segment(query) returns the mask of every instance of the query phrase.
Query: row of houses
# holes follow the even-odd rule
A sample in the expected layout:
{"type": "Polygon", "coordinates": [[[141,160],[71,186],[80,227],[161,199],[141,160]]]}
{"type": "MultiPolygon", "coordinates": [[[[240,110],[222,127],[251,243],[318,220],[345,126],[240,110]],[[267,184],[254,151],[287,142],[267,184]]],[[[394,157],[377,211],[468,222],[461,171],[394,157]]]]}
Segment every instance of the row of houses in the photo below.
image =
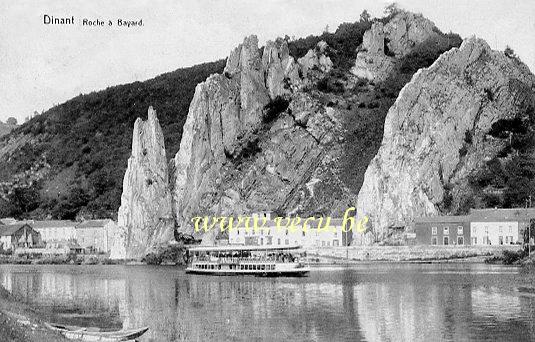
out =
{"type": "MultiPolygon", "coordinates": [[[[261,212],[250,215],[253,217],[258,217],[267,219],[264,229],[257,231],[243,227],[239,227],[228,232],[228,243],[232,245],[282,246],[297,245],[305,247],[330,247],[347,246],[351,244],[352,236],[352,231],[346,232],[342,229],[343,220],[338,218],[330,218],[328,224],[332,229],[321,231],[316,230],[318,222],[311,224],[312,228],[304,230],[301,225],[298,229],[293,230],[287,229],[277,229],[272,212],[261,212]]],[[[327,222],[326,220],[322,224],[323,227],[327,222]]],[[[282,225],[286,222],[284,218],[282,225]]]]}
{"type": "Polygon", "coordinates": [[[114,221],[110,219],[96,220],[89,220],[82,222],[78,222],[63,220],[58,220],[36,221],[32,220],[22,221],[17,221],[13,219],[0,219],[0,250],[7,251],[13,251],[19,248],[33,248],[37,247],[58,248],[68,247],[78,250],[84,250],[92,252],[101,252],[105,253],[109,252],[113,243],[113,239],[116,229],[116,225],[114,221]]]}
{"type": "MultiPolygon", "coordinates": [[[[509,245],[522,244],[524,240],[524,232],[535,220],[535,208],[515,208],[513,209],[472,209],[468,215],[456,216],[445,216],[423,217],[416,218],[414,224],[414,240],[409,244],[426,245],[509,245]]],[[[342,229],[342,219],[330,219],[330,226],[335,229],[319,232],[315,229],[310,229],[306,231],[299,229],[292,231],[285,229],[277,229],[276,224],[270,212],[262,212],[251,215],[268,219],[264,230],[256,231],[242,227],[228,232],[228,243],[232,245],[248,245],[271,246],[300,245],[304,247],[334,247],[351,245],[354,237],[352,231],[346,232],[342,229]]]]}
{"type": "Polygon", "coordinates": [[[415,236],[415,243],[421,245],[503,245],[522,244],[524,241],[524,232],[535,219],[535,208],[514,208],[512,209],[472,209],[468,215],[458,216],[446,216],[424,217],[416,218],[414,224],[415,236]]]}

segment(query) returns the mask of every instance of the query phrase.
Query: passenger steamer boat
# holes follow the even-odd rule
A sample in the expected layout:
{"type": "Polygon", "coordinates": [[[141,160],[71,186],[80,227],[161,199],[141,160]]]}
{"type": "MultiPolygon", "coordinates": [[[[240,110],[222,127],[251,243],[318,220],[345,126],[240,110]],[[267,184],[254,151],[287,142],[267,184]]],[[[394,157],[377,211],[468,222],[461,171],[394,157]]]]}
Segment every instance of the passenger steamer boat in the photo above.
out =
{"type": "Polygon", "coordinates": [[[300,259],[298,251],[301,247],[299,246],[199,246],[188,249],[188,257],[189,261],[186,270],[187,273],[205,274],[212,275],[246,275],[269,276],[304,276],[308,274],[310,270],[300,259]]]}

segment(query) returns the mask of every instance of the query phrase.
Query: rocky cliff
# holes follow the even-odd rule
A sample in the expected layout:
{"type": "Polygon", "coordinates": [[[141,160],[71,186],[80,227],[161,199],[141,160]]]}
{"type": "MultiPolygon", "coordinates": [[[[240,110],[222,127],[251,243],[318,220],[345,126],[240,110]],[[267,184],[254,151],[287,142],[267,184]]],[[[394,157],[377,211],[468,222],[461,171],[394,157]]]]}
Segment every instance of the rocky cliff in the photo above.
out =
{"type": "MultiPolygon", "coordinates": [[[[507,139],[498,139],[488,134],[495,123],[514,119],[527,120],[526,114],[535,101],[535,79],[526,66],[515,58],[490,49],[486,42],[475,37],[464,41],[459,49],[453,49],[443,54],[431,67],[419,70],[400,93],[395,103],[390,109],[385,120],[383,140],[379,151],[366,170],[363,186],[359,192],[357,209],[360,216],[367,215],[377,239],[386,236],[390,228],[410,225],[414,217],[436,215],[440,213],[455,212],[459,207],[468,188],[467,181],[469,175],[482,167],[503,149],[507,139]]],[[[393,51],[403,51],[405,44],[392,45],[393,51]]]]}
{"type": "Polygon", "coordinates": [[[11,125],[6,123],[4,123],[0,121],[0,138],[8,134],[14,129],[18,126],[15,125],[11,125]]]}
{"type": "Polygon", "coordinates": [[[145,255],[148,249],[159,244],[165,243],[173,239],[174,222],[172,208],[172,200],[169,185],[168,164],[166,157],[163,134],[155,111],[150,107],[148,111],[148,118],[146,122],[139,118],[135,121],[132,142],[132,152],[128,162],[128,166],[124,177],[120,208],[118,214],[118,230],[111,258],[137,258],[145,255]]]}
{"type": "MultiPolygon", "coordinates": [[[[427,32],[428,21],[419,24],[420,17],[403,13],[384,21],[384,26],[376,25],[366,34],[364,45],[373,53],[382,54],[385,44],[394,51],[395,67],[389,70],[388,78],[391,82],[369,82],[350,73],[340,41],[331,40],[338,50],[331,47],[324,41],[315,41],[310,49],[295,57],[291,55],[287,40],[268,41],[264,48],[259,48],[257,37],[251,36],[230,53],[222,73],[212,75],[196,87],[183,130],[179,150],[169,164],[173,214],[179,231],[193,233],[192,217],[208,215],[236,215],[260,211],[274,211],[281,214],[320,215],[341,216],[348,207],[355,206],[366,168],[379,149],[385,116],[401,88],[410,78],[419,66],[429,66],[439,54],[453,46],[449,43],[431,44],[424,58],[412,63],[412,67],[405,70],[398,64],[420,47],[420,36],[414,32],[427,32]],[[400,41],[389,45],[387,37],[399,36],[400,41]],[[389,26],[391,20],[398,20],[395,26],[389,26]]],[[[120,217],[136,217],[134,222],[153,222],[139,227],[151,226],[158,236],[162,231],[153,225],[158,215],[137,219],[136,209],[127,204],[121,208],[120,217]]],[[[126,198],[132,197],[130,187],[141,189],[144,185],[135,178],[125,186],[126,198]]],[[[216,234],[203,235],[203,243],[212,244],[216,234]]],[[[163,239],[151,239],[145,245],[150,246],[163,239]]],[[[443,38],[431,25],[430,37],[436,34],[443,38]]],[[[125,180],[133,177],[130,165],[125,180]]],[[[360,27],[358,36],[359,42],[365,30],[360,27]]],[[[128,233],[134,236],[139,228],[132,228],[128,233]]],[[[141,203],[149,203],[152,197],[142,198],[141,203]]],[[[167,204],[167,194],[162,190],[163,198],[167,204]]],[[[357,56],[355,51],[350,60],[357,56]]],[[[369,27],[368,21],[362,25],[369,27]]]]}
{"type": "Polygon", "coordinates": [[[354,66],[351,71],[356,76],[377,82],[382,82],[391,76],[396,66],[396,61],[407,55],[421,44],[439,38],[441,35],[432,22],[420,15],[409,12],[401,11],[385,24],[381,21],[377,21],[373,23],[371,29],[365,33],[354,66]]]}
{"type": "Polygon", "coordinates": [[[295,196],[296,189],[314,178],[310,171],[319,165],[323,146],[333,141],[334,127],[338,126],[335,110],[326,108],[312,97],[298,90],[305,86],[312,79],[330,70],[333,64],[325,54],[326,43],[322,42],[297,62],[289,54],[287,42],[280,40],[267,42],[262,54],[255,36],[250,36],[230,54],[223,74],[212,75],[204,82],[198,85],[186,121],[179,151],[173,160],[173,190],[176,218],[182,228],[190,231],[191,217],[204,213],[240,213],[256,210],[288,209],[288,198],[295,196]]]}

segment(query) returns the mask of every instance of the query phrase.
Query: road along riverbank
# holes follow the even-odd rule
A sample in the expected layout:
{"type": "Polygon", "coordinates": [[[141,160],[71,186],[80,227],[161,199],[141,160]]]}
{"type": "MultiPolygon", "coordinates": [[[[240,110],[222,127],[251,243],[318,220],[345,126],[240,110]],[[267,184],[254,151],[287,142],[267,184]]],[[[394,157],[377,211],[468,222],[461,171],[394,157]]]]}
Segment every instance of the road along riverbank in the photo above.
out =
{"type": "Polygon", "coordinates": [[[502,246],[359,246],[337,247],[321,247],[307,248],[307,259],[313,262],[322,263],[350,263],[366,261],[409,262],[446,262],[454,260],[471,260],[475,262],[484,262],[485,258],[493,256],[501,256],[505,250],[513,251],[517,251],[521,249],[520,245],[506,245],[502,246]]]}

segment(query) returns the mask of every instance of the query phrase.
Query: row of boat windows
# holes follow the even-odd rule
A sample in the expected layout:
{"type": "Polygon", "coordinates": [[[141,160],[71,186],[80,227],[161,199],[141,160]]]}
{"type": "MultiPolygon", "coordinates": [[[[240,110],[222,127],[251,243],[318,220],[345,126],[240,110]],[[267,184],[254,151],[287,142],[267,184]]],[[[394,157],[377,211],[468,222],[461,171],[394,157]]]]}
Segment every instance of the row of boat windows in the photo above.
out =
{"type": "MultiPolygon", "coordinates": [[[[275,265],[271,264],[266,265],[266,264],[247,264],[243,265],[229,265],[230,270],[263,270],[261,271],[268,270],[275,270],[275,265]]],[[[219,270],[221,269],[221,265],[209,264],[197,264],[194,268],[201,269],[206,269],[213,270],[217,269],[219,270]]]]}

